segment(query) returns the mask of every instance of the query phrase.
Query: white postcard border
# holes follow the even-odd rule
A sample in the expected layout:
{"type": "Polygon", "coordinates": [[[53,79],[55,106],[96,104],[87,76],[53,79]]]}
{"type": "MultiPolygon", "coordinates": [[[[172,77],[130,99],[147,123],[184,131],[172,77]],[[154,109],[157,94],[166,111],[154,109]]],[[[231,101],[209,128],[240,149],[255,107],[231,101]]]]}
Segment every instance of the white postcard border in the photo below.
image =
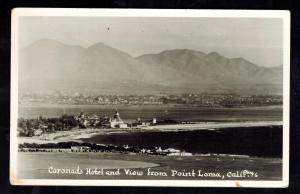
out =
{"type": "Polygon", "coordinates": [[[11,41],[11,96],[10,143],[10,182],[14,185],[61,185],[84,186],[155,186],[184,187],[262,187],[266,188],[271,187],[287,187],[289,182],[289,117],[290,79],[290,12],[286,10],[196,10],[177,10],[167,9],[163,10],[153,9],[89,9],[52,8],[16,8],[12,10],[11,41]],[[284,69],[283,74],[283,156],[282,181],[247,181],[237,180],[239,181],[229,180],[116,180],[81,180],[51,179],[18,179],[16,175],[17,170],[17,152],[18,148],[17,139],[18,96],[18,27],[19,17],[24,16],[66,16],[71,17],[75,16],[82,17],[206,17],[215,18],[219,17],[226,18],[231,18],[235,17],[242,18],[283,18],[283,65],[284,69]]]}

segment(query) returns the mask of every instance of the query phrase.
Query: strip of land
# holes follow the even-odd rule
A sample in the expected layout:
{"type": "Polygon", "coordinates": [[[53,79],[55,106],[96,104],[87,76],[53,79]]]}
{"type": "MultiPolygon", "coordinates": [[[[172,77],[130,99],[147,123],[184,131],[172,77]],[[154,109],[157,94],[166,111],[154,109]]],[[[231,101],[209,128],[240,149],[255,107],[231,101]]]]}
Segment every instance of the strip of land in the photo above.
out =
{"type": "Polygon", "coordinates": [[[73,141],[77,141],[81,142],[80,139],[93,137],[93,136],[102,134],[119,133],[141,132],[158,131],[162,132],[165,131],[179,131],[202,130],[215,130],[229,128],[241,127],[245,128],[249,127],[270,126],[277,126],[282,125],[282,121],[264,121],[254,122],[247,122],[203,122],[188,124],[176,124],[166,125],[146,126],[139,128],[131,128],[125,129],[115,128],[113,129],[109,128],[93,129],[95,128],[81,129],[75,128],[71,130],[67,131],[58,131],[53,133],[43,134],[41,136],[25,137],[18,137],[18,144],[29,143],[34,143],[38,144],[49,143],[55,143],[73,141]]]}

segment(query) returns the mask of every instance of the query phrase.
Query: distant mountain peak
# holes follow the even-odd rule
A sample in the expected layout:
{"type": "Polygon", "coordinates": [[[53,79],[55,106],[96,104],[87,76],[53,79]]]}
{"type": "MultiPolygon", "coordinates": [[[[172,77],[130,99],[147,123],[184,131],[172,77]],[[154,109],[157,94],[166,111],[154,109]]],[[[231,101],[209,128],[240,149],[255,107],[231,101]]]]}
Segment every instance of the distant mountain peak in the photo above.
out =
{"type": "Polygon", "coordinates": [[[98,43],[92,45],[87,48],[88,51],[104,52],[116,52],[128,57],[132,57],[129,54],[123,51],[112,47],[102,42],[98,42],[98,43]]]}
{"type": "Polygon", "coordinates": [[[87,48],[87,49],[91,49],[104,48],[113,48],[109,46],[102,42],[98,42],[98,43],[92,45],[87,48]]]}
{"type": "Polygon", "coordinates": [[[206,55],[209,57],[220,57],[221,55],[217,52],[214,51],[209,53],[206,55]]]}
{"type": "Polygon", "coordinates": [[[143,91],[149,93],[168,90],[176,92],[184,91],[187,92],[196,92],[205,91],[208,87],[212,90],[218,90],[218,88],[227,88],[232,89],[239,87],[240,91],[253,92],[258,91],[252,84],[267,84],[263,87],[268,88],[270,84],[275,85],[282,85],[282,68],[276,68],[260,67],[242,58],[228,58],[223,56],[216,52],[211,52],[207,54],[200,51],[189,49],[180,49],[166,50],[156,54],[147,54],[134,58],[127,53],[101,42],[94,44],[87,48],[65,44],[55,40],[49,39],[43,39],[34,43],[30,46],[21,50],[20,55],[20,83],[26,85],[27,89],[46,89],[57,88],[82,90],[91,89],[106,91],[122,92],[143,91]]]}
{"type": "Polygon", "coordinates": [[[240,61],[247,61],[247,60],[241,57],[236,57],[238,58],[231,58],[231,60],[240,61]]]}

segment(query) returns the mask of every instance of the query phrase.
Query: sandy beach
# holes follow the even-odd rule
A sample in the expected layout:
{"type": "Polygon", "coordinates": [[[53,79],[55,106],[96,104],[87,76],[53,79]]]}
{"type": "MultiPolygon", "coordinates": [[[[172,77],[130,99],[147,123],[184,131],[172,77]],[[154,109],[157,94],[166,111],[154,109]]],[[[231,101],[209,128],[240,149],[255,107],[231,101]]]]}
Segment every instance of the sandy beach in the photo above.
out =
{"type": "Polygon", "coordinates": [[[202,122],[190,124],[183,124],[167,125],[163,125],[149,126],[142,129],[154,129],[162,131],[171,130],[171,131],[182,130],[215,130],[225,128],[245,127],[250,127],[269,126],[275,126],[282,125],[282,121],[266,121],[252,122],[251,121],[247,122],[202,122]]]}

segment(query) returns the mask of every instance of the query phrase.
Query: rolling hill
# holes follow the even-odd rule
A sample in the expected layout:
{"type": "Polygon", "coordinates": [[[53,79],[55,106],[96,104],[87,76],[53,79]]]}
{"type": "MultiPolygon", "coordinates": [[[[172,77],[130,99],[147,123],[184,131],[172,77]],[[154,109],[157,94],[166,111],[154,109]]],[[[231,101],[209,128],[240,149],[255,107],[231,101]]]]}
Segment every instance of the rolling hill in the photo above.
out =
{"type": "Polygon", "coordinates": [[[125,52],[109,46],[103,43],[98,43],[86,48],[78,46],[67,45],[57,41],[49,39],[44,39],[38,41],[19,51],[19,81],[20,91],[50,91],[54,90],[86,92],[91,91],[98,93],[133,94],[174,93],[192,92],[194,93],[205,92],[222,93],[231,92],[242,94],[278,94],[282,93],[282,67],[280,66],[269,68],[265,67],[261,67],[242,58],[227,58],[216,52],[212,52],[207,54],[202,52],[188,49],[180,49],[168,50],[155,54],[147,54],[134,58],[125,52]]]}

